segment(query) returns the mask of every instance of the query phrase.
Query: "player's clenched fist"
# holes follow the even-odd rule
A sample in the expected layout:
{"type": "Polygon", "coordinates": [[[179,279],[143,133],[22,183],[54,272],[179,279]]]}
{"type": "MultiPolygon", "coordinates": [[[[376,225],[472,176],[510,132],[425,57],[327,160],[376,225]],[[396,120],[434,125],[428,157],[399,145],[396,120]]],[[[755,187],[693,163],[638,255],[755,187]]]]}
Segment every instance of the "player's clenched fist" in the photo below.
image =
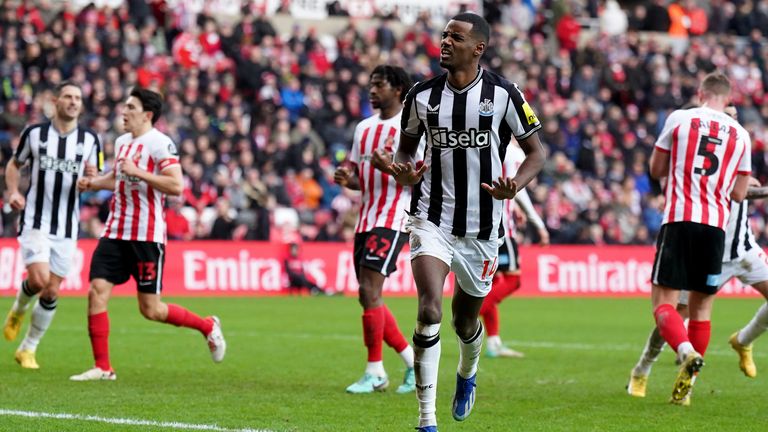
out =
{"type": "Polygon", "coordinates": [[[338,167],[334,173],[334,181],[341,186],[347,186],[350,177],[352,173],[348,168],[344,167],[338,167]]]}
{"type": "Polygon", "coordinates": [[[21,210],[24,208],[25,204],[25,197],[21,194],[17,192],[13,192],[9,198],[9,203],[14,210],[21,210]]]}

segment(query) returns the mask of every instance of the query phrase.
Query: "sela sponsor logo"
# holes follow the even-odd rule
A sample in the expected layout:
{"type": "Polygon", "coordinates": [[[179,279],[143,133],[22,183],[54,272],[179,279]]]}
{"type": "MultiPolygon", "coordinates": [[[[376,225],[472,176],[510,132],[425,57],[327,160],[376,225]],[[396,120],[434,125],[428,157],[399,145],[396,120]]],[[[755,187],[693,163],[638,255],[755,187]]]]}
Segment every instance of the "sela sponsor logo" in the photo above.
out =
{"type": "Polygon", "coordinates": [[[79,171],[79,164],[72,160],[60,159],[45,155],[40,157],[40,169],[47,171],[61,172],[62,173],[77,174],[79,171]]]}
{"type": "Polygon", "coordinates": [[[489,130],[479,130],[474,128],[460,131],[452,130],[442,127],[431,127],[429,130],[431,138],[431,142],[434,147],[443,148],[483,148],[491,145],[491,135],[489,130]]]}
{"type": "Polygon", "coordinates": [[[485,99],[484,100],[480,102],[478,111],[480,116],[493,116],[494,114],[494,105],[491,99],[485,99]]]}

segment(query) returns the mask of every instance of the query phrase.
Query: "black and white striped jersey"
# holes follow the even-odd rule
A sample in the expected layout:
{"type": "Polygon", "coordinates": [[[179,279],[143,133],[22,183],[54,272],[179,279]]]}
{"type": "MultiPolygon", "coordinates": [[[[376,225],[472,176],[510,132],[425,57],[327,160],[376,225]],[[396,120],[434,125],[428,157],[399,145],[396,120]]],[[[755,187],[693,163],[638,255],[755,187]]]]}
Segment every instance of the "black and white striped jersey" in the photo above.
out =
{"type": "Polygon", "coordinates": [[[742,257],[749,251],[754,248],[759,248],[750,225],[748,211],[748,201],[745,200],[739,203],[732,201],[731,208],[726,230],[723,261],[724,262],[735,260],[742,257]]]}
{"type": "Polygon", "coordinates": [[[100,143],[95,132],[80,125],[65,135],[60,135],[51,122],[30,125],[23,132],[14,158],[22,165],[30,161],[30,186],[26,193],[26,205],[20,217],[19,235],[26,229],[38,229],[53,236],[61,238],[77,238],[79,219],[79,195],[76,185],[78,178],[83,175],[86,163],[94,165],[101,171],[103,162],[100,143]]]}
{"type": "Polygon", "coordinates": [[[518,139],[526,139],[542,126],[517,85],[490,71],[480,68],[476,79],[463,89],[456,89],[448,83],[446,74],[416,84],[405,97],[401,132],[414,138],[426,134],[425,164],[429,167],[422,179],[413,189],[410,209],[412,216],[427,220],[457,236],[491,241],[503,235],[500,228],[503,203],[481,188],[481,183],[490,184],[502,174],[502,164],[507,146],[513,136],[518,139]]]}

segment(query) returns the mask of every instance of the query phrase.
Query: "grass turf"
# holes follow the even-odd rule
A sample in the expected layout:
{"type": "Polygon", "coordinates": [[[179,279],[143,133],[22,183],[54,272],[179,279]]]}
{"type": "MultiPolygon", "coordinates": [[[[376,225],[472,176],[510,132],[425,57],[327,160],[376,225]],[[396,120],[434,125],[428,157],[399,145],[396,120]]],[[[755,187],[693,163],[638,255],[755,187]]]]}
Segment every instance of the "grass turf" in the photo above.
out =
{"type": "MultiPolygon", "coordinates": [[[[112,361],[118,376],[117,382],[70,383],[67,377],[93,366],[85,316],[86,299],[61,299],[57,316],[38,350],[39,371],[21,370],[12,358],[18,342],[0,341],[0,409],[219,426],[228,429],[266,429],[278,431],[412,431],[418,418],[415,395],[396,395],[393,390],[401,381],[404,368],[397,355],[385,346],[385,365],[390,376],[391,392],[369,395],[347,395],[343,389],[362,375],[365,359],[357,299],[332,297],[280,297],[272,298],[195,298],[169,299],[203,315],[218,314],[229,345],[226,360],[218,366],[211,361],[203,338],[195,331],[144,321],[133,298],[113,298],[110,305],[112,361]]],[[[648,299],[532,299],[512,297],[501,304],[503,338],[515,348],[527,353],[524,359],[481,359],[476,406],[470,419],[459,424],[449,415],[458,355],[456,342],[449,325],[449,305],[446,301],[437,410],[440,431],[640,431],[763,430],[768,419],[763,405],[768,367],[766,342],[757,342],[758,378],[753,380],[744,377],[737,366],[737,358],[727,344],[727,337],[751,318],[761,301],[720,299],[715,304],[712,342],[689,409],[667,404],[676,371],[672,356],[667,349],[653,370],[646,399],[630,398],[623,389],[653,323],[648,299]]],[[[149,425],[120,425],[74,419],[30,418],[0,413],[0,431],[168,431],[176,429],[149,425]]],[[[387,301],[408,340],[415,320],[415,298],[394,298],[387,301]]],[[[0,298],[0,309],[7,310],[13,299],[0,298]]]]}

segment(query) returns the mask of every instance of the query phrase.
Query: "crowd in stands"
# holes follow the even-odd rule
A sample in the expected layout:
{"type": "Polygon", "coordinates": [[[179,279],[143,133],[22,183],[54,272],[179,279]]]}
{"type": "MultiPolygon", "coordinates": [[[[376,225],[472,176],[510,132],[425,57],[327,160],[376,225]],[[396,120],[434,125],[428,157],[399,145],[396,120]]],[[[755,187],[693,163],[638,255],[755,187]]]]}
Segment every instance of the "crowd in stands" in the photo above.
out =
{"type": "MultiPolygon", "coordinates": [[[[83,87],[85,107],[82,121],[99,134],[111,170],[114,138],[122,133],[121,114],[128,89],[137,84],[163,93],[166,111],[156,127],[170,135],[179,147],[185,183],[183,196],[168,200],[169,237],[176,239],[237,239],[286,241],[351,241],[359,196],[332,183],[333,171],[346,157],[357,121],[372,114],[366,89],[369,71],[381,62],[403,66],[417,81],[439,74],[439,34],[446,20],[424,15],[413,25],[403,27],[390,15],[369,26],[351,19],[333,33],[322,33],[309,23],[281,31],[247,1],[237,22],[214,19],[213,11],[193,12],[181,2],[171,9],[164,1],[127,1],[116,8],[89,6],[77,11],[63,1],[64,9],[27,0],[0,5],[0,165],[5,166],[26,123],[44,121],[52,86],[66,78],[83,87]]],[[[626,11],[615,1],[485,0],[483,9],[494,30],[483,64],[519,84],[544,125],[539,134],[548,154],[547,166],[529,190],[556,243],[609,244],[652,244],[660,225],[663,202],[659,186],[648,177],[648,159],[658,132],[670,111],[692,103],[700,77],[717,68],[730,75],[741,122],[752,134],[754,176],[768,184],[768,92],[768,1],[634,1],[626,11]]],[[[98,236],[108,211],[110,192],[82,195],[82,236],[98,236]]],[[[767,207],[759,201],[751,205],[751,219],[762,243],[768,242],[767,207]]],[[[2,236],[14,236],[14,214],[4,205],[2,236]]],[[[522,230],[523,242],[535,241],[535,230],[522,230]]]]}

